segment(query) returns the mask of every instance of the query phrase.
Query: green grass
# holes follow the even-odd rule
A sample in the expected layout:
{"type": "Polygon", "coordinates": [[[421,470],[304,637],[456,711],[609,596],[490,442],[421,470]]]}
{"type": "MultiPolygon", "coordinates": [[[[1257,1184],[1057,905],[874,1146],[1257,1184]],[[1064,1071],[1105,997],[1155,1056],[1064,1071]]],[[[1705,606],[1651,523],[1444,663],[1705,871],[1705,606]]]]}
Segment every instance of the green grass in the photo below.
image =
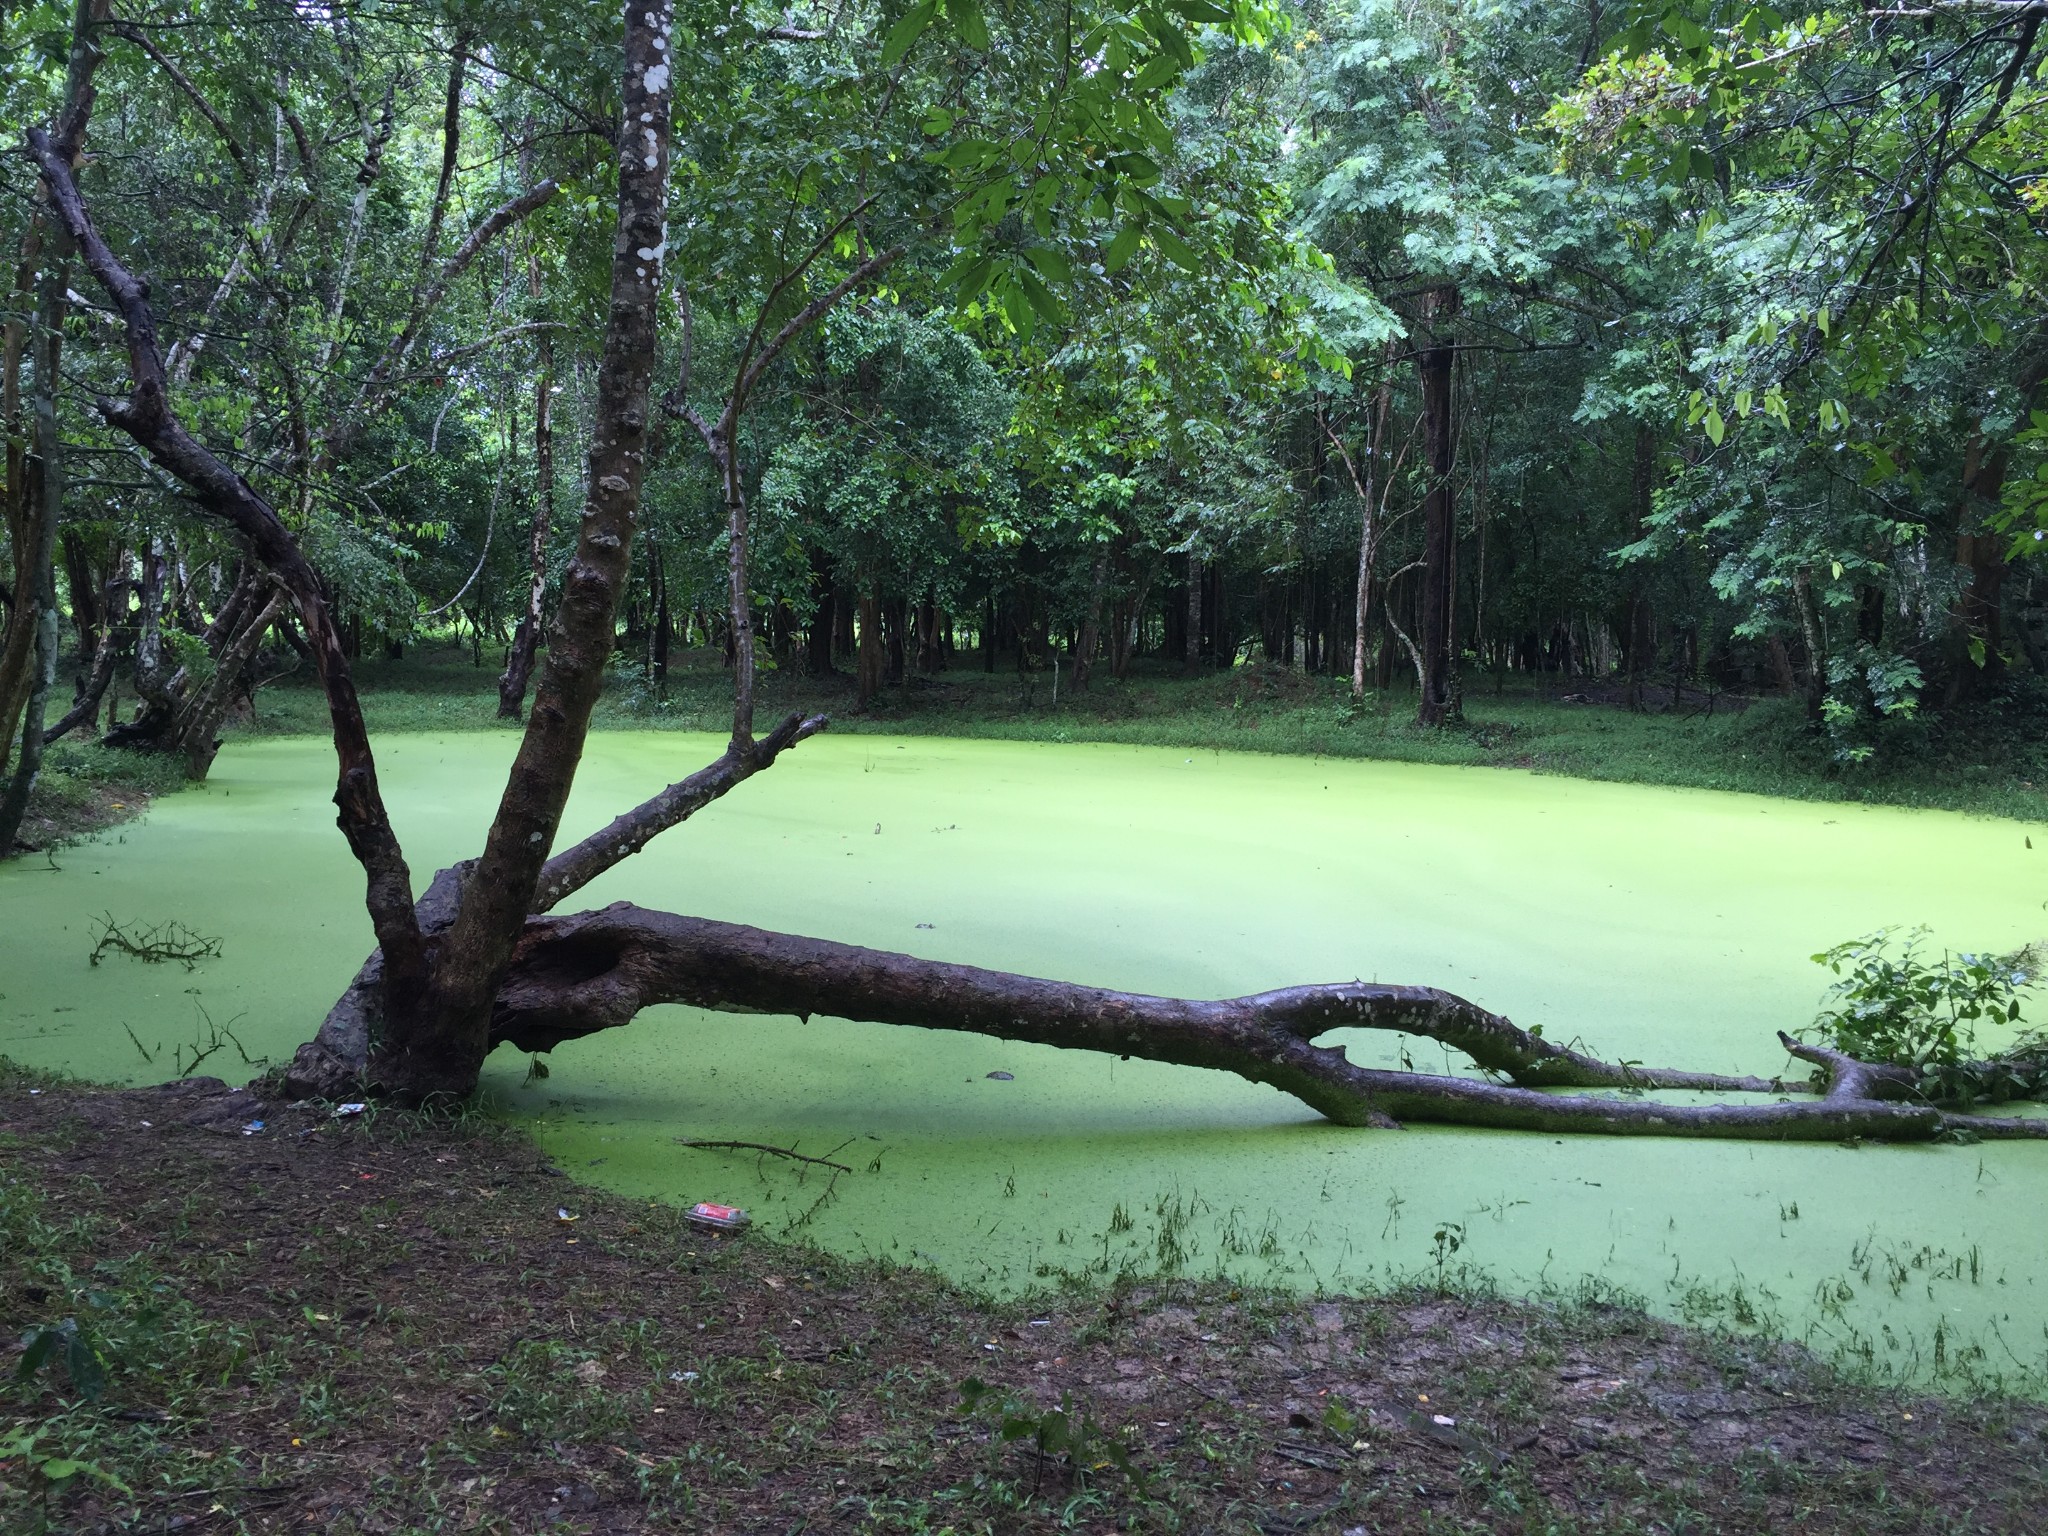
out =
{"type": "MultiPolygon", "coordinates": [[[[1637,713],[1605,704],[1561,703],[1546,680],[1473,678],[1467,686],[1463,724],[1435,731],[1413,725],[1413,694],[1398,690],[1354,704],[1343,681],[1254,665],[1190,679],[1141,671],[1122,683],[1104,674],[1081,696],[1064,687],[1055,703],[1050,679],[961,668],[891,689],[856,713],[850,680],[764,675],[759,713],[764,720],[789,709],[829,713],[836,732],[1109,743],[1526,769],[1596,780],[1726,790],[1803,799],[1939,808],[2032,821],[2048,816],[2048,689],[2022,678],[2009,695],[1977,706],[1964,721],[1920,721],[1901,726],[1875,762],[1853,766],[1838,764],[1791,700],[1764,698],[1740,711],[1637,713]]],[[[358,678],[373,733],[507,729],[496,717],[495,671],[453,646],[419,647],[401,661],[365,660],[358,678]]],[[[728,676],[711,656],[696,655],[673,669],[662,698],[628,669],[613,675],[595,717],[599,729],[724,731],[729,707],[728,676]]],[[[297,684],[265,692],[253,730],[264,735],[325,732],[325,706],[317,690],[297,684]]]]}

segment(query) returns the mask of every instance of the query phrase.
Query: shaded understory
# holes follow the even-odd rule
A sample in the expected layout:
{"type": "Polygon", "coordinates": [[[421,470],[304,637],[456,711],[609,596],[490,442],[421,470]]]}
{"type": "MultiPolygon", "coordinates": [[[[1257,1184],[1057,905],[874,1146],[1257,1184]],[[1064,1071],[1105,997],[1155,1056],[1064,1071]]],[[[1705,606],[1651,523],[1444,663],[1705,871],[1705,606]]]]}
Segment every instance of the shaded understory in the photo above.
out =
{"type": "MultiPolygon", "coordinates": [[[[97,1402],[74,1402],[61,1369],[12,1392],[0,1441],[24,1424],[42,1428],[41,1453],[76,1456],[128,1485],[125,1493],[82,1473],[48,1507],[58,1530],[612,1531],[979,1531],[1450,1532],[2031,1530],[2038,1514],[2048,1413],[2033,1405],[1871,1394],[1793,1349],[1688,1332],[1596,1298],[1539,1306],[1427,1286],[1381,1298],[1308,1301],[1211,1283],[1126,1284],[1106,1293],[997,1306],[918,1272],[852,1265],[801,1247],[689,1229],[674,1210],[577,1188],[543,1163],[528,1141],[490,1124],[267,1107],[213,1085],[103,1093],[7,1073],[0,1089],[0,1332],[82,1316],[109,1361],[109,1384],[97,1402]],[[1053,1435],[1046,1454],[1000,1433],[1004,1420],[1053,1435]],[[1089,1425],[1076,1454],[1052,1412],[1089,1425]],[[970,1377],[992,1389],[976,1409],[961,1400],[970,1377]]],[[[39,1499],[22,1458],[0,1463],[0,1529],[33,1530],[39,1499]]]]}

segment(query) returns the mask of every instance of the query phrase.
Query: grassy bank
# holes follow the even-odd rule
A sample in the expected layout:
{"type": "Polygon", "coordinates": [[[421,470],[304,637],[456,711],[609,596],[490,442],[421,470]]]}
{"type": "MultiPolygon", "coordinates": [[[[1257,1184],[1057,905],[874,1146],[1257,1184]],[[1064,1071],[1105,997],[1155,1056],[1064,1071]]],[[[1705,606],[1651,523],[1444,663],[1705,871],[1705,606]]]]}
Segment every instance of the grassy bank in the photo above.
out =
{"type": "Polygon", "coordinates": [[[182,760],[104,748],[95,743],[67,740],[50,745],[17,838],[26,856],[50,852],[72,840],[91,835],[139,816],[156,796],[181,789],[186,782],[182,760]]]}
{"type": "Polygon", "coordinates": [[[2024,1531],[2038,1528],[2048,1414],[2033,1404],[1901,1396],[1862,1389],[1795,1349],[1682,1330],[1605,1299],[1533,1305],[1459,1292],[1455,1274],[1387,1297],[1303,1300],[1178,1279],[1000,1306],[916,1272],[851,1264],[805,1248],[690,1229],[674,1210],[575,1187],[503,1126],[381,1113],[337,1121],[322,1107],[267,1106],[209,1083],[111,1093],[27,1076],[0,1063],[0,1335],[23,1341],[59,1329],[50,1358],[7,1385],[0,1415],[0,1529],[14,1531],[486,1531],[1439,1533],[2024,1531]]]}
{"type": "MultiPolygon", "coordinates": [[[[1617,703],[1518,677],[1470,681],[1463,725],[1433,732],[1413,727],[1413,694],[1397,691],[1354,706],[1343,681],[1250,665],[1193,679],[1141,672],[1124,682],[1102,675],[1084,695],[1064,687],[1055,701],[1050,679],[961,668],[891,689],[856,713],[851,680],[769,674],[763,680],[761,714],[797,710],[831,713],[834,731],[1131,744],[1517,768],[1603,780],[1743,791],[1787,797],[1945,808],[2029,820],[2048,817],[2048,701],[2021,695],[1979,707],[1966,728],[1926,722],[1873,765],[1837,765],[1789,700],[1709,700],[1689,692],[1670,708],[1668,689],[1652,690],[1652,712],[1634,713],[1617,703]]],[[[505,729],[496,719],[495,671],[453,647],[419,647],[399,661],[365,660],[359,678],[373,731],[505,729]]],[[[598,725],[607,729],[724,729],[729,708],[728,677],[712,656],[696,655],[678,661],[661,695],[628,672],[614,678],[598,711],[598,725]]],[[[296,684],[267,690],[248,729],[267,734],[325,731],[324,705],[316,689],[296,684]]]]}

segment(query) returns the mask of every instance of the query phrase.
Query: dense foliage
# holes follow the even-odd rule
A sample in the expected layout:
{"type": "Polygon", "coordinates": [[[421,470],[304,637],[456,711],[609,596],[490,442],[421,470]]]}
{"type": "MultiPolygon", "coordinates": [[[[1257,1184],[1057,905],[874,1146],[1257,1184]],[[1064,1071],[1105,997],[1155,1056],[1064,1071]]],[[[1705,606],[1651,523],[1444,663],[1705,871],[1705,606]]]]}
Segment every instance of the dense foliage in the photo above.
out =
{"type": "MultiPolygon", "coordinates": [[[[2044,101],[2036,12],[2017,6],[1549,6],[1529,0],[1308,0],[1069,5],[882,0],[825,7],[680,7],[663,419],[618,659],[654,695],[678,645],[728,651],[728,488],[690,423],[734,407],[732,489],[748,502],[760,666],[853,676],[857,697],[944,667],[1065,668],[1068,687],[1139,665],[1199,671],[1258,658],[1399,694],[1439,651],[1452,716],[1461,675],[1524,673],[1658,707],[1690,690],[1791,693],[1843,772],[1973,715],[2027,713],[2048,663],[2037,555],[2048,527],[2048,338],[2041,333],[2044,101]],[[799,332],[756,374],[765,341],[799,332]]],[[[562,567],[574,529],[584,439],[609,265],[619,40],[613,7],[414,4],[57,6],[0,12],[0,103],[16,125],[58,118],[77,26],[106,54],[80,181],[120,255],[150,279],[182,417],[284,512],[316,560],[357,650],[453,629],[495,659],[562,567]]],[[[6,551],[0,721],[16,786],[75,691],[74,727],[207,763],[218,720],[297,660],[295,627],[254,563],[100,420],[92,399],[125,387],[123,340],[43,215],[34,165],[0,160],[0,237],[15,256],[5,309],[6,551]],[[78,681],[51,687],[59,614],[78,681]]]]}

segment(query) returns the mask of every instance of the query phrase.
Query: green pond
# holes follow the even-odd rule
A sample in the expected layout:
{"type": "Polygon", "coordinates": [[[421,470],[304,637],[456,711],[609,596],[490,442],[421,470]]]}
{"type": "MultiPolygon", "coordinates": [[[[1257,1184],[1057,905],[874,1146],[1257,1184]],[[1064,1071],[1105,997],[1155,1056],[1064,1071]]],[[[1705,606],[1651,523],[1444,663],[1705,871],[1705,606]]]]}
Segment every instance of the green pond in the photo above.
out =
{"type": "MultiPolygon", "coordinates": [[[[1547,1137],[1429,1128],[1380,1133],[1334,1128],[1279,1093],[1228,1076],[943,1033],[661,1008],[632,1027],[560,1049],[541,1080],[510,1050],[490,1062],[488,1089],[574,1176],[635,1195],[745,1205],[760,1227],[1014,1291],[1118,1271],[1212,1273],[1335,1291],[1450,1270],[1524,1292],[1630,1291],[1667,1314],[1777,1329],[1907,1376],[1996,1371],[2021,1384],[2048,1363],[2048,1144],[1822,1147],[1547,1137]],[[678,1137],[774,1142],[849,1164],[838,1178],[782,1160],[677,1146],[678,1137]]],[[[1786,1067],[1772,1031],[1808,1021],[1825,978],[1809,954],[1882,925],[1924,923],[1951,945],[2017,945],[2047,928],[2048,860],[2018,823],[1472,770],[1117,747],[826,736],[812,742],[585,893],[930,956],[1137,990],[1208,996],[1354,977],[1437,984],[1618,1059],[1770,1074],[1786,1067]]],[[[0,1054],[101,1079],[143,1081],[168,1076],[213,1025],[227,1025],[251,1057],[283,1057],[311,1029],[369,946],[358,877],[332,824],[327,745],[296,740],[232,744],[205,788],[159,802],[140,826],[0,871],[0,1054]],[[101,914],[129,923],[177,919],[223,939],[223,955],[192,970],[86,958],[101,914]]],[[[393,814],[419,877],[477,847],[514,740],[471,734],[392,738],[380,747],[393,814]]],[[[623,733],[594,740],[564,831],[575,836],[717,752],[710,737],[623,733]]],[[[1395,1061],[1405,1042],[1368,1034],[1351,1043],[1355,1059],[1395,1061]]],[[[230,1045],[202,1070],[247,1075],[230,1045]]],[[[1420,1067],[1442,1061],[1436,1046],[1405,1043],[1420,1067]]]]}

